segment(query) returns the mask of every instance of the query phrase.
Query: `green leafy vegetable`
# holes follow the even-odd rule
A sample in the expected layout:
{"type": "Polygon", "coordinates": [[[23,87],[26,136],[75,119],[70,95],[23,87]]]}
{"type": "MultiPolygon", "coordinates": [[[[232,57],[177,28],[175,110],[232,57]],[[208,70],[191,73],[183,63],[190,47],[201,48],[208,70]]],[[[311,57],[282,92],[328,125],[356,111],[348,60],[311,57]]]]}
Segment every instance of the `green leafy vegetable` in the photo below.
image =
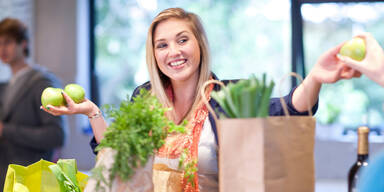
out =
{"type": "Polygon", "coordinates": [[[119,108],[115,108],[109,105],[105,105],[107,116],[113,120],[105,133],[104,138],[96,149],[98,151],[106,147],[113,148],[116,152],[114,164],[111,170],[110,179],[111,180],[116,176],[118,176],[124,181],[128,180],[134,173],[135,168],[145,165],[152,154],[164,144],[164,140],[169,132],[179,132],[184,133],[186,122],[181,125],[176,125],[167,118],[165,114],[169,109],[163,107],[156,97],[148,91],[142,88],[138,97],[133,98],[134,102],[132,102],[128,99],[121,102],[119,108]]]}
{"type": "Polygon", "coordinates": [[[81,192],[81,191],[76,178],[77,168],[75,159],[59,159],[57,163],[57,164],[48,166],[50,169],[55,176],[59,184],[61,192],[81,192]]]}
{"type": "Polygon", "coordinates": [[[214,98],[223,109],[225,112],[227,117],[232,118],[242,118],[263,117],[267,117],[269,113],[269,102],[272,92],[274,86],[274,82],[272,80],[268,85],[266,81],[266,76],[264,73],[261,81],[259,81],[253,74],[250,79],[241,80],[236,83],[230,83],[219,91],[211,93],[212,98],[214,98]]]}
{"type": "Polygon", "coordinates": [[[194,188],[195,186],[195,181],[194,183],[195,174],[198,170],[197,165],[197,159],[193,159],[188,161],[187,158],[189,156],[190,152],[186,147],[181,155],[179,161],[179,166],[178,164],[179,169],[183,169],[184,171],[184,178],[188,179],[187,180],[187,182],[191,183],[194,188]]]}

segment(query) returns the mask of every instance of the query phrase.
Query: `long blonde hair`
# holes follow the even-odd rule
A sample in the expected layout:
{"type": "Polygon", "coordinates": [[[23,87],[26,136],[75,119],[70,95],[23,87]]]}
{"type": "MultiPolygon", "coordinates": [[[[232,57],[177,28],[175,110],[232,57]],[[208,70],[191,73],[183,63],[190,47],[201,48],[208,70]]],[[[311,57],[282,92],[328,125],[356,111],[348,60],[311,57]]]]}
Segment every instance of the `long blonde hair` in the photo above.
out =
{"type": "MultiPolygon", "coordinates": [[[[190,27],[194,35],[198,42],[200,50],[200,55],[199,76],[197,84],[197,88],[192,106],[186,115],[183,119],[189,119],[193,110],[197,107],[201,100],[201,97],[199,93],[203,83],[209,80],[210,74],[210,60],[209,47],[207,37],[201,22],[199,18],[196,14],[186,11],[180,8],[170,8],[164,10],[157,15],[152,22],[149,28],[148,33],[146,44],[146,58],[147,66],[149,71],[151,84],[151,90],[165,107],[169,107],[173,109],[173,104],[168,97],[166,93],[165,88],[169,85],[170,81],[168,77],[160,71],[157,64],[154,52],[154,39],[153,41],[154,32],[159,23],[168,19],[173,18],[179,19],[185,21],[190,27]]],[[[166,115],[172,120],[176,120],[176,114],[174,110],[172,110],[166,115]]]]}

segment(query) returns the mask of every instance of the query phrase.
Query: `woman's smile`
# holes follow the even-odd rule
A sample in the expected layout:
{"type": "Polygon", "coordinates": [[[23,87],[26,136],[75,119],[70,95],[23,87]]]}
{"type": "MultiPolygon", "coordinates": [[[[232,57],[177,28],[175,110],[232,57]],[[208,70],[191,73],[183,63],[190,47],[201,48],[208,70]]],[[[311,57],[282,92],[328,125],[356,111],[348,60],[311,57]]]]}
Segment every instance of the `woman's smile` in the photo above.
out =
{"type": "Polygon", "coordinates": [[[169,62],[169,66],[173,69],[179,69],[183,68],[186,63],[187,63],[187,59],[180,59],[176,60],[169,62]]]}

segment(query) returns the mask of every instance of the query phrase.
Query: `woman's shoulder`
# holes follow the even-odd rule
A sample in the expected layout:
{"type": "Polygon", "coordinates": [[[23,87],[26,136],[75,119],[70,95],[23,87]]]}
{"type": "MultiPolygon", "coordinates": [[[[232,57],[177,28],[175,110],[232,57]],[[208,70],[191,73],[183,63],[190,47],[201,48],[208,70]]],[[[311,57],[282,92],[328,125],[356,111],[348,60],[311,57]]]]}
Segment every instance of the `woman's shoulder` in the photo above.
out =
{"type": "Polygon", "coordinates": [[[138,90],[143,89],[143,88],[148,90],[151,89],[151,85],[150,81],[148,81],[144,83],[135,88],[135,90],[138,90]]]}
{"type": "Polygon", "coordinates": [[[140,85],[135,88],[132,94],[131,99],[132,101],[132,98],[136,97],[140,92],[141,88],[142,89],[150,90],[151,88],[151,86],[150,81],[148,81],[140,85]]]}
{"type": "Polygon", "coordinates": [[[235,83],[239,81],[241,79],[228,79],[224,80],[219,80],[225,85],[226,85],[230,83],[235,83]]]}
{"type": "MultiPolygon", "coordinates": [[[[215,80],[217,80],[221,82],[225,85],[228,85],[230,83],[235,83],[239,81],[241,79],[228,79],[220,80],[212,71],[212,78],[215,80]]],[[[220,90],[221,88],[219,85],[215,84],[214,89],[215,90],[220,90]]]]}

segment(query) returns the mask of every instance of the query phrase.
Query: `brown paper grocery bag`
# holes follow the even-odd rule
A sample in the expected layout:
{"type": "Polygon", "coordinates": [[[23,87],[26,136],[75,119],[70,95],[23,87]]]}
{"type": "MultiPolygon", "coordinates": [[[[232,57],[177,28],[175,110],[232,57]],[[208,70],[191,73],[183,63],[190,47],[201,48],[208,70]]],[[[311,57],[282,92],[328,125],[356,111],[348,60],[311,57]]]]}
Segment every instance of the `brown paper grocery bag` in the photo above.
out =
{"type": "Polygon", "coordinates": [[[162,164],[154,164],[153,167],[153,174],[152,179],[154,187],[154,192],[179,192],[183,191],[183,187],[180,181],[184,178],[184,175],[182,171],[172,169],[167,166],[168,165],[162,164]]]}
{"type": "MultiPolygon", "coordinates": [[[[220,192],[310,192],[314,192],[315,179],[314,166],[315,118],[312,117],[312,112],[309,108],[309,116],[289,116],[286,104],[282,98],[280,98],[286,116],[276,116],[264,118],[234,119],[222,119],[218,120],[213,110],[204,96],[204,88],[201,91],[202,98],[216,121],[218,135],[219,151],[219,186],[220,192]]],[[[224,83],[214,80],[209,80],[202,86],[205,87],[211,83],[216,83],[223,87],[224,83]]],[[[302,81],[301,77],[294,73],[288,74],[294,76],[302,81]]]]}
{"type": "Polygon", "coordinates": [[[291,116],[289,117],[277,117],[242,119],[231,119],[219,120],[219,186],[221,192],[242,192],[249,191],[256,192],[314,192],[314,146],[315,118],[307,116],[291,116]]]}

